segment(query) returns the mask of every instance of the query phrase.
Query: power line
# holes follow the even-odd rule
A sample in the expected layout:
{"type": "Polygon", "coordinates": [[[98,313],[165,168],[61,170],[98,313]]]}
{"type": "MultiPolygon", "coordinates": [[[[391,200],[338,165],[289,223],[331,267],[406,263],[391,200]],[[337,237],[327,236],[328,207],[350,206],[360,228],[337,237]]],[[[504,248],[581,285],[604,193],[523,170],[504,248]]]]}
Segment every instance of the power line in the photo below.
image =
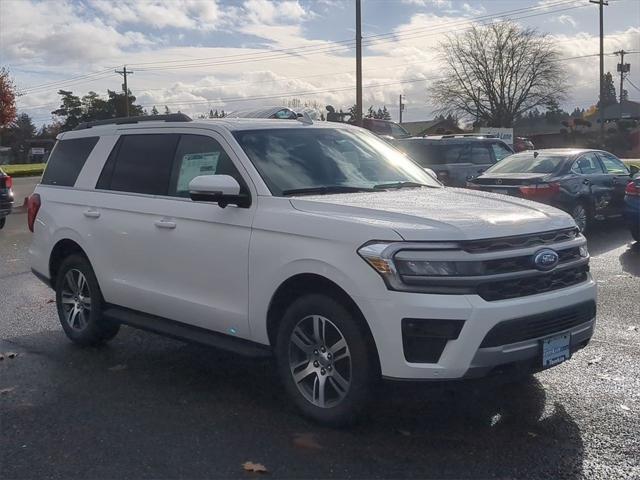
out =
{"type": "MultiPolygon", "coordinates": [[[[240,54],[228,56],[221,58],[238,58],[234,61],[218,61],[211,63],[184,63],[198,61],[193,59],[185,60],[164,61],[140,63],[132,65],[147,65],[165,63],[182,63],[175,66],[161,66],[138,69],[138,71],[171,70],[188,68],[235,64],[268,60],[275,60],[283,58],[288,58],[295,53],[299,53],[303,56],[314,54],[329,53],[346,49],[352,49],[354,40],[343,40],[331,43],[335,45],[341,44],[338,48],[331,46],[308,46],[254,53],[240,54]],[[276,54],[281,51],[285,54],[276,54]]],[[[458,25],[469,23],[479,20],[486,19],[492,21],[497,16],[522,12],[544,10],[541,12],[508,19],[503,21],[514,20],[552,14],[567,10],[584,7],[586,5],[575,5],[562,9],[548,10],[549,6],[557,6],[573,4],[573,1],[564,1],[536,7],[530,7],[511,10],[471,18],[460,21],[448,22],[435,27],[422,27],[411,30],[429,31],[449,29],[458,25]]],[[[45,89],[64,85],[69,86],[73,83],[87,83],[79,81],[88,78],[92,81],[99,80],[99,76],[110,71],[109,69],[66,79],[56,82],[50,82],[29,87],[25,89],[28,95],[45,89]]],[[[366,37],[363,43],[367,45],[377,45],[394,41],[400,38],[405,38],[406,32],[391,32],[366,37]],[[380,39],[384,36],[389,36],[392,38],[380,39]]],[[[439,34],[436,32],[425,35],[410,34],[409,40],[439,34]]],[[[210,59],[212,57],[206,57],[202,60],[210,59]]]]}

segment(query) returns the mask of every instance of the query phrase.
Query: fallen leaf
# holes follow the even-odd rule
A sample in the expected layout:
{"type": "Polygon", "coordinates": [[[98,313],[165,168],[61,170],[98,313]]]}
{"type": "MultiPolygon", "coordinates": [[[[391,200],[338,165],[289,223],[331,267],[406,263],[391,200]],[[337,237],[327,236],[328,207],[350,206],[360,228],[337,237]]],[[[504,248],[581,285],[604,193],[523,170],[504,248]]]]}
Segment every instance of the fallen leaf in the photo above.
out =
{"type": "Polygon", "coordinates": [[[316,436],[312,433],[304,433],[300,434],[295,434],[293,441],[293,443],[296,447],[312,449],[321,449],[323,448],[319,443],[316,438],[316,436]]]}
{"type": "Polygon", "coordinates": [[[268,473],[268,472],[267,468],[263,465],[259,463],[256,463],[249,461],[246,462],[242,464],[242,466],[245,471],[253,472],[258,473],[268,473]]]}
{"type": "Polygon", "coordinates": [[[410,432],[406,430],[398,429],[397,432],[401,434],[403,436],[411,436],[411,434],[410,432]]]}
{"type": "Polygon", "coordinates": [[[12,359],[16,358],[18,355],[17,353],[13,352],[6,352],[5,354],[7,358],[12,359]]]}
{"type": "Polygon", "coordinates": [[[55,303],[55,300],[54,299],[50,299],[45,303],[50,304],[55,303]]]}
{"type": "Polygon", "coordinates": [[[528,435],[535,438],[536,437],[539,435],[533,432],[527,432],[528,435]]]}
{"type": "Polygon", "coordinates": [[[602,357],[600,356],[598,357],[596,357],[590,360],[588,360],[588,365],[592,365],[598,363],[602,360],[602,357]]]}
{"type": "Polygon", "coordinates": [[[14,387],[8,387],[10,388],[5,388],[0,390],[0,394],[3,395],[11,392],[16,388],[14,387]]]}
{"type": "Polygon", "coordinates": [[[624,405],[620,405],[620,407],[622,410],[629,411],[631,410],[628,406],[624,405]]]}
{"type": "Polygon", "coordinates": [[[634,326],[630,326],[626,329],[629,331],[639,331],[638,326],[632,325],[634,326]]]}
{"type": "Polygon", "coordinates": [[[4,358],[5,358],[3,353],[0,353],[0,361],[4,360],[4,358]]]}
{"type": "Polygon", "coordinates": [[[123,364],[119,364],[108,368],[109,371],[121,371],[127,369],[127,365],[123,364]]]}

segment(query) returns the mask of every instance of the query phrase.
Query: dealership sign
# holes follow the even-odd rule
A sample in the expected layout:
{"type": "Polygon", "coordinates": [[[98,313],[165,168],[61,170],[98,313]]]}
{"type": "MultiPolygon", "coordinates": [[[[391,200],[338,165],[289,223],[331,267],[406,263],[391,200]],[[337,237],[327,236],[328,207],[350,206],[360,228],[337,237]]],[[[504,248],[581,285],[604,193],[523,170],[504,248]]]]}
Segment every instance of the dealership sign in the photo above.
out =
{"type": "Polygon", "coordinates": [[[480,133],[494,136],[502,140],[509,145],[513,145],[513,128],[504,128],[484,127],[480,127],[480,133]]]}

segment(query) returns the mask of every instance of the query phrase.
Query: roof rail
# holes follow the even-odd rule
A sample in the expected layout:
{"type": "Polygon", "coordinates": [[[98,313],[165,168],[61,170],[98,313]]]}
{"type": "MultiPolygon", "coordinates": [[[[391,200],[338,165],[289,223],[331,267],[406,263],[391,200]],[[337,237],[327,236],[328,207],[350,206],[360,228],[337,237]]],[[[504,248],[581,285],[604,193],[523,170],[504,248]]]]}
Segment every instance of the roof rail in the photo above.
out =
{"type": "Polygon", "coordinates": [[[193,120],[187,115],[183,113],[175,113],[171,114],[128,117],[124,117],[93,121],[80,123],[74,130],[81,130],[103,125],[108,125],[113,124],[117,125],[126,124],[133,124],[142,122],[153,121],[178,122],[189,122],[193,120]]]}

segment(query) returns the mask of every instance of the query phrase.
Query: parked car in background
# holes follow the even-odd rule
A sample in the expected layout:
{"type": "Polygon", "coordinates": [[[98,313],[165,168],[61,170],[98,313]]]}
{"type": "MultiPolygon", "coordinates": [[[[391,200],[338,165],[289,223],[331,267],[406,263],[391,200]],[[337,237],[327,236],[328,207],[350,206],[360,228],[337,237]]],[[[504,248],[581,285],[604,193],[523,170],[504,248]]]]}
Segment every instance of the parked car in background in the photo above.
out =
{"type": "Polygon", "coordinates": [[[379,379],[426,381],[461,380],[501,374],[523,376],[560,364],[589,343],[595,327],[596,286],[590,274],[586,241],[569,215],[548,206],[470,190],[444,188],[424,170],[371,132],[347,124],[265,119],[226,119],[194,121],[183,115],[92,122],[60,135],[41,181],[28,202],[28,224],[33,236],[29,252],[33,273],[54,289],[59,320],[67,336],[78,345],[94,345],[112,340],[122,323],[247,355],[275,356],[284,389],[303,413],[318,421],[335,425],[351,422],[372,398],[380,398],[379,379]]]}
{"type": "Polygon", "coordinates": [[[513,148],[515,152],[519,152],[529,150],[534,150],[534,146],[533,142],[529,139],[524,137],[515,137],[514,142],[513,148]]]}
{"type": "Polygon", "coordinates": [[[573,217],[581,231],[588,230],[593,221],[622,214],[624,202],[625,188],[631,176],[630,170],[615,156],[607,152],[597,150],[577,149],[547,149],[517,153],[507,158],[468,183],[467,187],[530,199],[557,207],[567,212],[573,217]]]}
{"type": "Polygon", "coordinates": [[[511,147],[500,139],[480,136],[451,135],[436,137],[415,137],[393,141],[395,146],[406,153],[423,167],[432,169],[442,183],[448,186],[464,187],[467,182],[506,157],[514,153],[511,147]]]}
{"type": "Polygon", "coordinates": [[[12,188],[13,184],[12,177],[8,175],[0,168],[0,229],[4,228],[6,221],[6,217],[11,213],[14,199],[12,188]]]}
{"type": "Polygon", "coordinates": [[[410,133],[400,125],[392,121],[370,118],[362,118],[362,127],[380,136],[393,139],[399,139],[412,137],[410,133]]]}
{"type": "Polygon", "coordinates": [[[635,241],[640,242],[640,173],[637,173],[639,167],[632,166],[631,168],[636,170],[636,173],[634,177],[627,185],[625,190],[624,207],[624,215],[625,221],[635,241]]]}

